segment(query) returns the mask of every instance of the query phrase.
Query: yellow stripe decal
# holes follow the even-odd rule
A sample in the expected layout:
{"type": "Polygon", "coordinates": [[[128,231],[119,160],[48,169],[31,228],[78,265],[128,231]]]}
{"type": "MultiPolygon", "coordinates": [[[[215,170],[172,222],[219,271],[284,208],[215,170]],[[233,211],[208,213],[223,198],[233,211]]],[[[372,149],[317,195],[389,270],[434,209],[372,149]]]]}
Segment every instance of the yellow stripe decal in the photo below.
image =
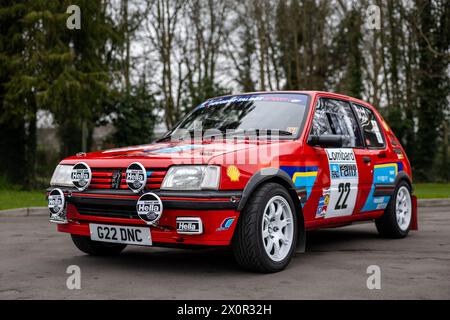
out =
{"type": "Polygon", "coordinates": [[[395,169],[395,175],[399,174],[398,173],[398,164],[396,163],[389,163],[385,164],[382,164],[374,165],[375,170],[377,168],[385,168],[394,167],[395,169]]]}
{"type": "Polygon", "coordinates": [[[317,176],[318,172],[296,172],[293,177],[292,180],[294,181],[297,179],[295,178],[302,177],[312,177],[317,176]]]}

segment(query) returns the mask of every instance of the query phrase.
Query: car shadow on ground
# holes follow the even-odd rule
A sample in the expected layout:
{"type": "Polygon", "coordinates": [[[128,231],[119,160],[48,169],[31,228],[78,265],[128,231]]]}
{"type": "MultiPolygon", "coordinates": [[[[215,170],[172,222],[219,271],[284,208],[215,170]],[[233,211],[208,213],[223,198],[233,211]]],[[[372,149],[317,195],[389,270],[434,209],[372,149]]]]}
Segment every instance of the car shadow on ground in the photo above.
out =
{"type": "Polygon", "coordinates": [[[361,229],[356,228],[340,227],[342,228],[330,229],[325,229],[307,232],[306,253],[310,252],[351,251],[358,251],[358,249],[355,250],[354,247],[362,242],[367,243],[367,241],[382,241],[375,228],[375,227],[371,230],[367,228],[361,229]]]}
{"type": "MultiPolygon", "coordinates": [[[[156,248],[150,248],[130,246],[119,256],[109,257],[96,257],[85,255],[68,258],[74,264],[80,263],[106,266],[109,268],[114,268],[142,270],[150,270],[166,272],[185,272],[190,274],[219,273],[238,273],[245,272],[235,262],[231,248],[210,248],[188,249],[156,248]]],[[[355,249],[355,244],[359,244],[362,241],[379,241],[381,240],[375,230],[339,228],[340,229],[329,229],[307,232],[307,240],[306,253],[296,253],[296,256],[308,255],[308,259],[314,259],[314,255],[319,252],[348,251],[360,251],[360,249],[355,249]]]]}

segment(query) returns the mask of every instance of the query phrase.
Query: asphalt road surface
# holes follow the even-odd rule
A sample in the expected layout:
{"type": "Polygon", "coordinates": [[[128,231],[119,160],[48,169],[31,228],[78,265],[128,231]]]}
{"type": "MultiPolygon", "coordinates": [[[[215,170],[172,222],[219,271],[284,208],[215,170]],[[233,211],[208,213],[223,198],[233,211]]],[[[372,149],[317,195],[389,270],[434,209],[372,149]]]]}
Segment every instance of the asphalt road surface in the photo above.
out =
{"type": "Polygon", "coordinates": [[[420,208],[420,230],[401,240],[387,240],[379,238],[373,224],[362,224],[341,228],[308,233],[307,253],[297,253],[289,267],[281,273],[267,275],[250,273],[242,270],[236,265],[230,252],[225,250],[193,250],[129,247],[118,257],[99,258],[84,255],[74,247],[68,235],[56,232],[55,226],[48,223],[46,217],[0,217],[0,299],[319,299],[450,299],[450,208],[446,207],[420,208]],[[66,285],[67,269],[71,265],[78,265],[81,271],[81,290],[69,290],[66,285]],[[381,289],[368,290],[366,282],[369,275],[366,268],[371,265],[378,265],[381,271],[381,289]]]}

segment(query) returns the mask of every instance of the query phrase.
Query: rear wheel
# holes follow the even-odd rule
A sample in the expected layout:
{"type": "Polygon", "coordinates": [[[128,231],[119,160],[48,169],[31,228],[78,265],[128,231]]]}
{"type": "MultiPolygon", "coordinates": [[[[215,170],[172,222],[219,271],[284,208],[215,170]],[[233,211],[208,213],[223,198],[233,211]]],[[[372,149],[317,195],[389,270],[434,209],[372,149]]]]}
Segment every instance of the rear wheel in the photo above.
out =
{"type": "Polygon", "coordinates": [[[90,255],[99,256],[108,256],[117,255],[121,253],[125,249],[126,245],[124,244],[120,244],[100,242],[91,240],[90,237],[77,235],[72,234],[71,237],[73,242],[78,249],[83,252],[90,255]]]}
{"type": "Polygon", "coordinates": [[[403,238],[408,235],[412,218],[412,204],[410,187],[405,181],[401,181],[397,186],[393,195],[387,207],[383,216],[376,220],[376,226],[378,231],[381,236],[389,238],[403,238]]]}
{"type": "Polygon", "coordinates": [[[286,189],[280,185],[275,183],[268,183],[259,188],[253,195],[240,217],[233,242],[233,249],[237,262],[243,267],[250,270],[267,273],[280,271],[288,265],[294,253],[297,237],[297,218],[295,214],[295,208],[292,200],[286,189]]]}

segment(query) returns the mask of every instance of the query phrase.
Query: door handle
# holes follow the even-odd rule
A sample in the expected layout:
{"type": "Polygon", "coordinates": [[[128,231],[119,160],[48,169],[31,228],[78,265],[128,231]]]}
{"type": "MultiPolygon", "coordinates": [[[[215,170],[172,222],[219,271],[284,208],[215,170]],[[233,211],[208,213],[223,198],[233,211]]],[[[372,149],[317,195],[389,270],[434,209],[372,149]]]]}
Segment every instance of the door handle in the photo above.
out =
{"type": "Polygon", "coordinates": [[[381,151],[383,152],[378,153],[378,157],[381,158],[386,158],[387,157],[387,153],[385,151],[381,151]]]}
{"type": "Polygon", "coordinates": [[[370,163],[371,161],[371,157],[367,156],[364,156],[363,159],[364,163],[370,163]]]}

